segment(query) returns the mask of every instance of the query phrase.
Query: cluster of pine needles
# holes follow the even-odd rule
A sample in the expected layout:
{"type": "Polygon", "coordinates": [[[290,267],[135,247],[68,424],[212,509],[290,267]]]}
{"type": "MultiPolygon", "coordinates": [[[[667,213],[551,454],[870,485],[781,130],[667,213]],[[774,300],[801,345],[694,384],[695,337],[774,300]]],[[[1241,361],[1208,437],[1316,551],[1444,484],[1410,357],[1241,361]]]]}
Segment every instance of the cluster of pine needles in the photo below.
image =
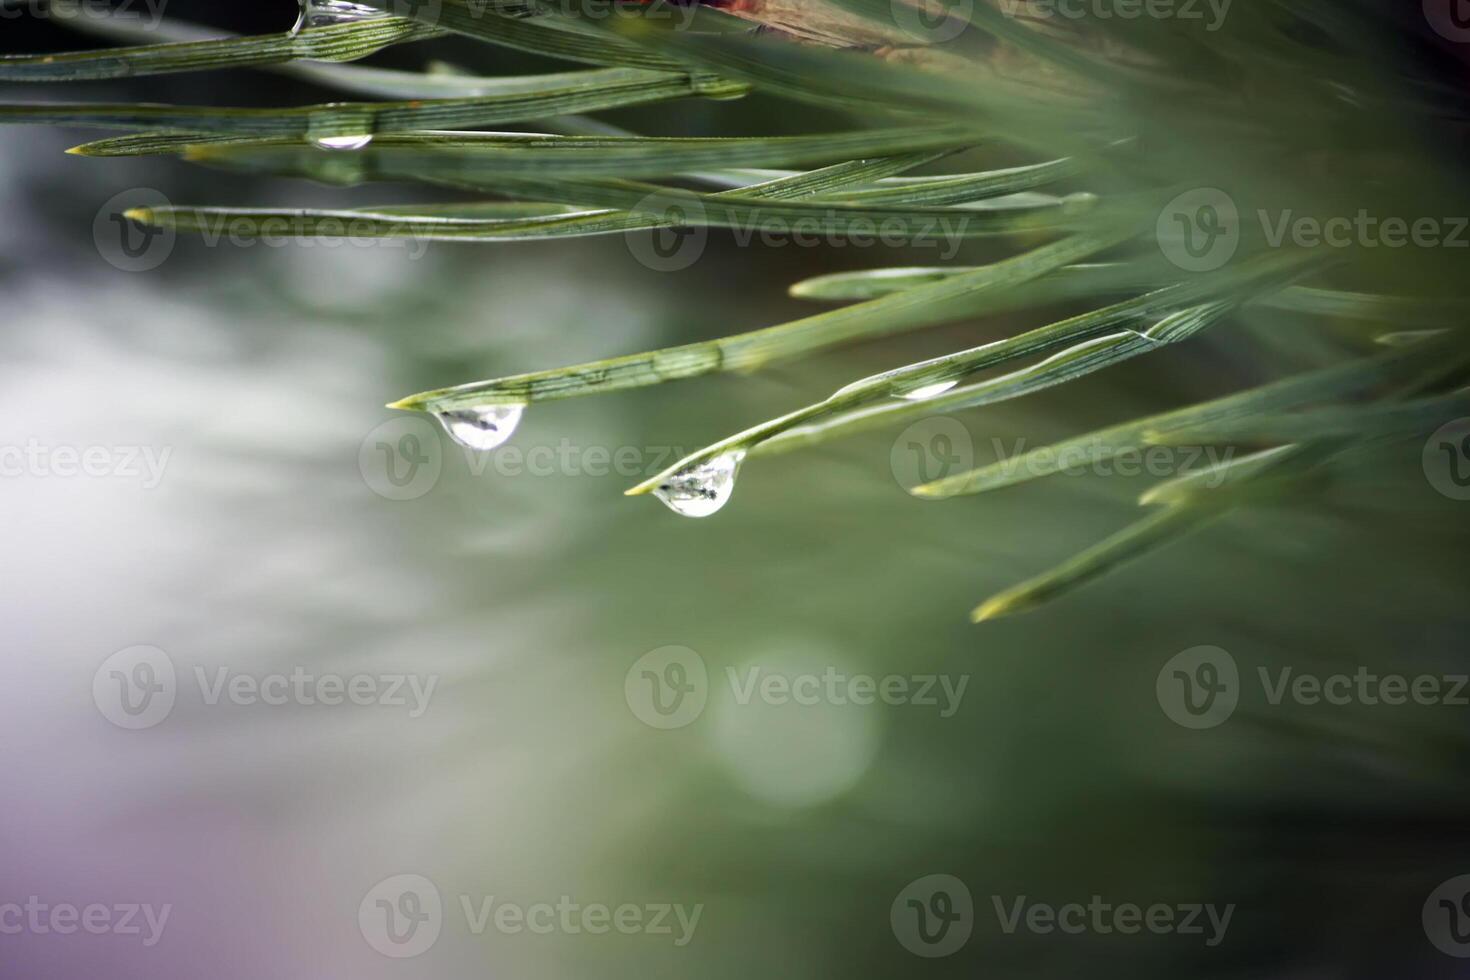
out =
{"type": "Polygon", "coordinates": [[[252,67],[339,89],[360,100],[280,109],[34,101],[0,105],[0,122],[90,127],[122,132],[72,151],[90,157],[176,155],[212,168],[337,182],[416,181],[478,198],[446,204],[323,210],[173,206],[129,212],[133,221],[183,231],[321,236],[350,222],[353,236],[501,243],[693,226],[782,230],[801,224],[835,237],[876,223],[917,236],[941,223],[955,235],[999,241],[1011,254],[988,265],[862,269],[794,284],[793,296],[846,305],[721,339],[434,390],[393,404],[437,415],[463,441],[489,449],[506,439],[526,405],[759,368],[844,345],[938,324],[1075,304],[1084,311],[1001,340],[889,370],[710,444],[629,493],[656,493],[681,512],[705,515],[725,503],[740,465],[856,432],[1018,398],[1214,330],[1252,331],[1276,357],[1258,387],[1090,433],[915,488],[921,498],[975,495],[1053,474],[1078,452],[1093,460],[1169,444],[1245,446],[1248,451],[1151,487],[1141,521],[976,608],[977,621],[1029,609],[1247,505],[1308,497],[1358,455],[1417,440],[1468,414],[1465,254],[1448,243],[1303,242],[1269,234],[1274,216],[1452,219],[1470,212],[1463,181],[1463,53],[1413,5],[1344,0],[1271,0],[1228,7],[1224,19],[1109,16],[1112,0],[1095,0],[1088,16],[1063,16],[1063,6],[1016,0],[938,6],[933,0],[826,0],[720,8],[604,0],[370,0],[362,5],[306,0],[302,25],[273,35],[231,36],[169,19],[150,32],[126,22],[66,19],[118,45],[54,55],[0,56],[0,82],[61,83],[252,67]],[[789,136],[647,137],[620,130],[586,114],[683,98],[738,99],[751,91],[819,106],[850,122],[845,130],[789,136]],[[451,35],[569,62],[571,71],[484,78],[442,66],[417,73],[349,64],[386,48],[451,35]],[[1012,162],[999,170],[966,167],[989,152],[1012,162]],[[1222,262],[1206,259],[1224,234],[1231,249],[1222,262]]]}

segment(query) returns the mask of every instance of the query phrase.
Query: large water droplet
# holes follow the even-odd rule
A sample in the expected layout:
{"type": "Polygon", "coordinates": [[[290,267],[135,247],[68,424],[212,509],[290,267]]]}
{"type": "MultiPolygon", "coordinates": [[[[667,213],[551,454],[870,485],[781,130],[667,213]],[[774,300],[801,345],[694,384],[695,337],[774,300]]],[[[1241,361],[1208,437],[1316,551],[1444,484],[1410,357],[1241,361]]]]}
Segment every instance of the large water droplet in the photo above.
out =
{"type": "Polygon", "coordinates": [[[683,516],[700,518],[709,516],[720,510],[732,496],[738,470],[746,455],[743,451],[722,454],[704,463],[694,464],[676,473],[654,491],[655,495],[675,512],[683,516]]]}
{"type": "Polygon", "coordinates": [[[496,449],[513,435],[524,413],[525,404],[499,404],[473,408],[447,410],[434,413],[451,437],[459,444],[467,448],[484,452],[496,449]]]}
{"type": "Polygon", "coordinates": [[[361,135],[357,136],[337,136],[316,138],[314,142],[320,148],[330,150],[360,150],[368,146],[373,140],[373,135],[361,135]]]}
{"type": "Polygon", "coordinates": [[[300,15],[292,33],[296,33],[306,27],[320,27],[360,21],[389,16],[386,12],[373,6],[342,0],[300,0],[300,15]]]}
{"type": "Polygon", "coordinates": [[[948,380],[934,383],[907,391],[896,393],[899,398],[911,401],[924,401],[949,391],[957,386],[959,382],[955,380],[948,380]]]}

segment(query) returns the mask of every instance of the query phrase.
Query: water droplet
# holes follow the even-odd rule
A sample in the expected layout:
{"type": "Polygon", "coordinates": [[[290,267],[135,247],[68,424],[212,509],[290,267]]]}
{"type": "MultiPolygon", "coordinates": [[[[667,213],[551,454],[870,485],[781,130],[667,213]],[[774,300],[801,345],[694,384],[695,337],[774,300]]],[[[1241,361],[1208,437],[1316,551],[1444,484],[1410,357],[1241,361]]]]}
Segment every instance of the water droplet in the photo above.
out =
{"type": "Polygon", "coordinates": [[[960,383],[956,380],[948,380],[934,383],[907,391],[897,393],[897,397],[910,401],[924,401],[942,394],[955,388],[960,383]]]}
{"type": "Polygon", "coordinates": [[[732,495],[738,470],[746,455],[743,450],[720,455],[706,462],[693,464],[672,476],[653,493],[672,510],[683,516],[700,518],[709,516],[722,509],[732,495]]]}
{"type": "Polygon", "coordinates": [[[525,404],[498,404],[465,409],[455,409],[436,412],[436,416],[450,436],[460,445],[473,450],[487,452],[496,449],[513,435],[523,415],[525,404]]]}
{"type": "Polygon", "coordinates": [[[292,32],[294,34],[307,27],[321,27],[354,22],[389,16],[386,12],[373,6],[342,0],[300,0],[300,16],[292,32]]]}
{"type": "Polygon", "coordinates": [[[360,150],[368,146],[373,140],[373,135],[362,135],[358,136],[338,136],[317,138],[314,142],[320,148],[330,150],[360,150]]]}

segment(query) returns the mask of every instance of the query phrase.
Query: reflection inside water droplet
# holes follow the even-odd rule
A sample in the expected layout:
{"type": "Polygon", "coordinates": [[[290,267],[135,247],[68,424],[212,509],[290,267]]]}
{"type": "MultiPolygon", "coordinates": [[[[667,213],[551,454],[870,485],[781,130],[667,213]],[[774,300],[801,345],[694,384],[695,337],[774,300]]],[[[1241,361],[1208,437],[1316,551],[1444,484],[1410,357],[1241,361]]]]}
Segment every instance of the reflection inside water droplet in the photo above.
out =
{"type": "Polygon", "coordinates": [[[525,404],[499,404],[474,408],[446,410],[434,413],[451,437],[460,445],[478,451],[491,451],[503,444],[513,435],[524,413],[525,404]]]}
{"type": "Polygon", "coordinates": [[[683,516],[700,518],[709,516],[720,510],[729,500],[732,495],[738,471],[746,452],[740,451],[720,455],[706,462],[692,465],[672,476],[655,490],[654,494],[672,510],[683,516]]]}
{"type": "Polygon", "coordinates": [[[374,138],[370,135],[362,135],[358,136],[338,136],[317,138],[314,142],[319,148],[331,150],[360,150],[368,146],[374,138]]]}
{"type": "Polygon", "coordinates": [[[300,15],[292,33],[296,33],[307,27],[321,27],[354,22],[389,16],[386,12],[370,5],[357,3],[346,0],[300,0],[300,15]]]}
{"type": "Polygon", "coordinates": [[[935,383],[911,390],[898,393],[899,398],[911,401],[923,401],[937,396],[951,390],[960,383],[956,380],[949,380],[935,383]]]}

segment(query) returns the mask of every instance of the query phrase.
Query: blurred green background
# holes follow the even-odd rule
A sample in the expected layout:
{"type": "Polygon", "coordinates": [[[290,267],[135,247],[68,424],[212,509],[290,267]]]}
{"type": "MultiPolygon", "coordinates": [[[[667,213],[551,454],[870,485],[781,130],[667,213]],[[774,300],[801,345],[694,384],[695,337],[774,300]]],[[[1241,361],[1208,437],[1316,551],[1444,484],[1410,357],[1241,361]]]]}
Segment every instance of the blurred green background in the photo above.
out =
{"type": "MultiPolygon", "coordinates": [[[[0,424],[5,445],[168,447],[163,480],[7,477],[0,484],[7,537],[8,679],[1,687],[7,816],[0,824],[0,900],[151,901],[175,906],[164,940],[149,949],[115,936],[0,936],[0,952],[15,976],[347,976],[647,977],[1068,976],[1450,977],[1466,974],[1428,939],[1420,916],[1439,883],[1470,871],[1465,706],[1271,704],[1256,672],[1464,674],[1466,510],[1423,479],[1414,445],[1377,477],[1295,508],[1245,512],[1031,616],[971,627],[967,609],[1133,520],[1143,480],[1080,474],[943,504],[914,500],[899,485],[900,432],[881,432],[748,465],[733,503],[711,520],[689,521],[622,494],[627,476],[504,474],[439,438],[422,446],[442,470],[431,490],[411,500],[385,500],[373,463],[385,402],[417,390],[739,332],[810,312],[784,289],[809,274],[935,260],[921,251],[742,247],[718,231],[692,269],[663,275],[638,264],[622,237],[507,246],[433,245],[416,261],[401,247],[212,247],[182,237],[159,268],[134,275],[107,264],[93,225],[115,194],[151,187],[178,203],[340,203],[426,199],[422,188],[352,188],[219,175],[166,160],[88,161],[61,153],[90,134],[13,129],[0,152],[0,278],[5,294],[0,424]],[[306,671],[438,678],[423,716],[384,706],[206,704],[193,677],[306,671]],[[459,902],[702,904],[692,942],[656,935],[474,932],[459,902]],[[968,680],[954,714],[915,704],[739,704],[726,668],[968,680]],[[1089,902],[1234,905],[1223,942],[1195,935],[1005,932],[994,904],[1089,902]],[[166,650],[182,681],[172,715],[148,731],[119,731],[87,695],[102,661],[137,643],[166,650]],[[430,879],[445,904],[438,942],[417,958],[382,957],[358,921],[359,902],[383,880],[406,873],[430,879]],[[1240,668],[1239,707],[1218,727],[1194,731],[1170,720],[1155,685],[1171,657],[1201,645],[1223,648],[1240,668]],[[708,669],[707,707],[687,727],[660,731],[641,720],[624,687],[639,658],[668,645],[694,650],[708,669]],[[909,883],[935,873],[958,877],[972,893],[969,942],[944,959],[914,956],[889,915],[909,883]]],[[[633,451],[648,468],[876,371],[1011,333],[1029,322],[1000,318],[917,332],[741,377],[723,377],[535,407],[511,445],[633,451]]],[[[978,459],[1242,387],[1271,377],[1258,341],[1227,330],[1037,397],[960,416],[978,459]]],[[[802,132],[841,124],[806,109],[753,98],[741,103],[681,103],[613,117],[641,133],[802,132]]],[[[262,74],[93,86],[85,96],[274,104],[322,101],[330,95],[262,74]]],[[[542,69],[533,59],[438,41],[391,52],[379,62],[413,67],[432,55],[486,74],[542,69]]],[[[179,0],[167,12],[247,31],[290,26],[288,3],[221,11],[179,0]]],[[[42,20],[6,20],[4,50],[66,50],[81,42],[42,20]]],[[[960,262],[1004,254],[969,245],[960,262]]]]}

